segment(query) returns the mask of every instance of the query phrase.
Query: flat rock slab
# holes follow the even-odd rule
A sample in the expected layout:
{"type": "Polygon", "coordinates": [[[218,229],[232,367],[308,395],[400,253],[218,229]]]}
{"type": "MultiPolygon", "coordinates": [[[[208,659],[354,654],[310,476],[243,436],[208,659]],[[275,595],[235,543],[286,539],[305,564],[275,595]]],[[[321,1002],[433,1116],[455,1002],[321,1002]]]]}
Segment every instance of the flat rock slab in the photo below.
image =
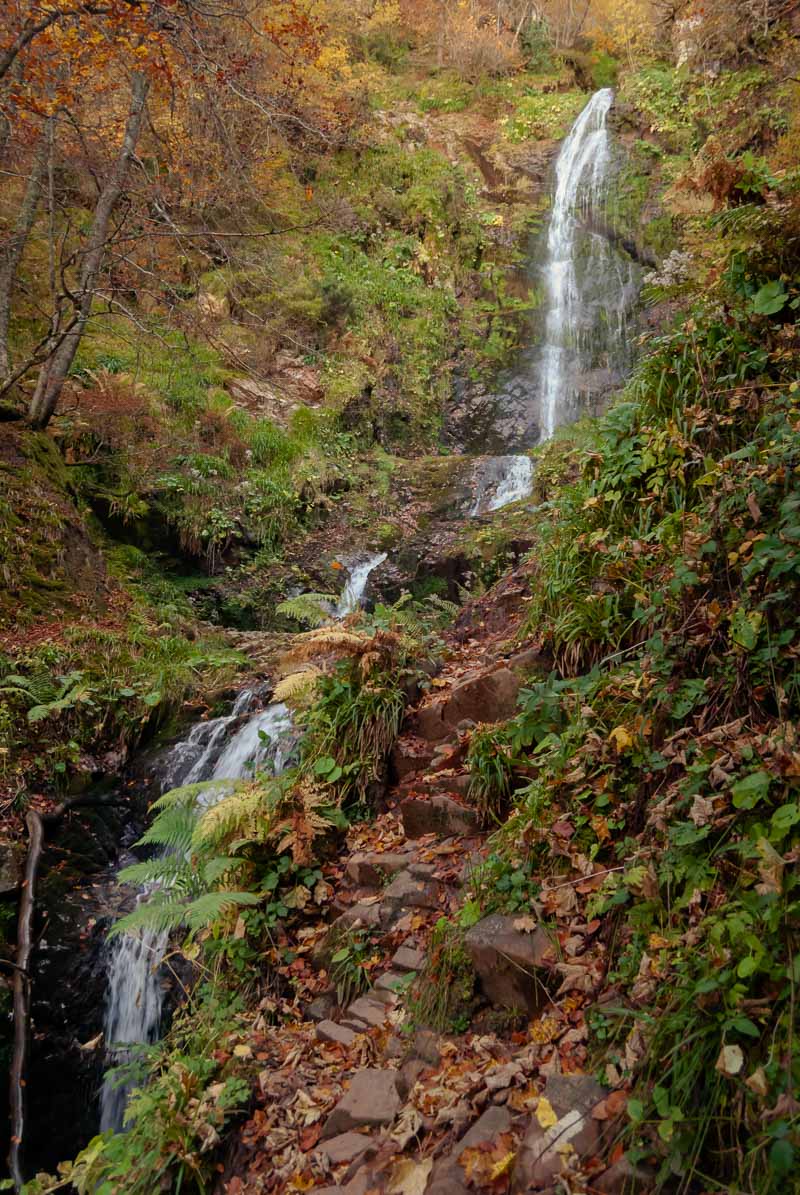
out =
{"type": "Polygon", "coordinates": [[[395,1070],[369,1069],[356,1072],[349,1089],[330,1114],[323,1130],[322,1139],[326,1140],[361,1127],[375,1127],[389,1125],[393,1122],[401,1106],[401,1102],[397,1087],[395,1070]]]}
{"type": "Polygon", "coordinates": [[[407,854],[369,852],[371,853],[357,853],[350,858],[346,866],[346,872],[350,880],[356,885],[365,887],[378,888],[382,887],[387,877],[392,876],[407,867],[412,857],[407,854]]]}
{"type": "Polygon", "coordinates": [[[427,877],[418,877],[405,870],[398,874],[384,892],[381,904],[381,919],[392,913],[411,908],[438,909],[442,902],[442,887],[438,882],[427,877]]]}
{"type": "Polygon", "coordinates": [[[468,837],[476,834],[479,828],[478,817],[476,811],[460,804],[446,796],[437,794],[427,798],[409,797],[402,801],[400,810],[406,837],[414,839],[433,832],[443,838],[450,837],[468,837]]]}
{"type": "Polygon", "coordinates": [[[317,1024],[315,1035],[319,1041],[334,1043],[347,1047],[351,1045],[355,1039],[356,1033],[345,1025],[336,1023],[330,1020],[323,1020],[317,1024]]]}
{"type": "Polygon", "coordinates": [[[382,974],[375,982],[375,989],[386,991],[396,996],[397,994],[397,985],[402,984],[405,977],[404,973],[390,970],[382,974]]]}
{"type": "Polygon", "coordinates": [[[464,1135],[453,1152],[438,1161],[435,1165],[425,1195],[457,1195],[458,1187],[466,1188],[466,1179],[463,1169],[458,1163],[460,1156],[468,1149],[472,1149],[492,1142],[501,1134],[508,1131],[511,1126],[511,1116],[507,1109],[502,1107],[491,1106],[464,1135]]]}
{"type": "Polygon", "coordinates": [[[496,913],[483,919],[470,929],[465,936],[465,945],[486,995],[495,1006],[535,1014],[550,997],[545,986],[551,980],[551,972],[543,959],[551,947],[549,939],[542,929],[536,928],[532,934],[514,929],[514,918],[496,913]]]}
{"type": "Polygon", "coordinates": [[[426,960],[426,956],[423,951],[407,946],[400,946],[391,959],[391,966],[394,971],[409,972],[420,972],[424,968],[426,960]]]}
{"type": "Polygon", "coordinates": [[[580,1156],[596,1153],[600,1147],[602,1126],[592,1118],[592,1109],[608,1095],[607,1090],[590,1075],[575,1074],[567,1075],[554,1074],[547,1078],[543,1094],[560,1120],[548,1131],[544,1131],[535,1116],[531,1120],[517,1155],[513,1176],[512,1190],[520,1193],[549,1187],[561,1172],[564,1151],[572,1150],[580,1156]]]}
{"type": "Polygon", "coordinates": [[[580,1157],[590,1156],[598,1151],[600,1144],[600,1125],[588,1115],[584,1115],[576,1108],[566,1113],[551,1128],[544,1130],[534,1116],[518,1151],[512,1178],[512,1190],[516,1195],[551,1187],[562,1171],[564,1154],[573,1152],[580,1157]]]}
{"type": "Polygon", "coordinates": [[[335,1137],[322,1141],[318,1146],[318,1151],[325,1155],[333,1166],[353,1161],[372,1148],[376,1146],[372,1138],[364,1134],[349,1131],[335,1137]]]}

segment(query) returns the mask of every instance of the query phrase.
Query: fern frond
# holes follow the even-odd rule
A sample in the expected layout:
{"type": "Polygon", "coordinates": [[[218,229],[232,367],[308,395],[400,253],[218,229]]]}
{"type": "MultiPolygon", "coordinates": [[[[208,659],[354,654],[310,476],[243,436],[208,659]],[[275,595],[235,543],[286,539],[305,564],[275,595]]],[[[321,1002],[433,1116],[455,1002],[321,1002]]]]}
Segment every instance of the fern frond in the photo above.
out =
{"type": "Polygon", "coordinates": [[[426,603],[434,609],[445,615],[452,620],[457,616],[461,609],[458,603],[446,599],[436,594],[431,594],[426,599],[426,603]]]}
{"type": "Polygon", "coordinates": [[[177,804],[163,809],[138,841],[137,845],[155,845],[184,856],[190,851],[192,840],[198,817],[197,809],[177,804]]]}
{"type": "Polygon", "coordinates": [[[320,627],[331,620],[333,609],[336,605],[337,599],[335,595],[315,593],[304,593],[287,599],[277,605],[276,612],[284,615],[297,622],[304,623],[311,627],[320,627]]]}
{"type": "Polygon", "coordinates": [[[221,891],[205,893],[184,907],[184,920],[190,931],[194,932],[209,925],[238,906],[252,906],[260,903],[260,897],[254,893],[221,891]]]}
{"type": "Polygon", "coordinates": [[[122,883],[138,887],[156,887],[172,888],[178,883],[183,872],[191,867],[185,858],[172,852],[143,862],[138,862],[121,869],[117,878],[122,883]]]}
{"type": "Polygon", "coordinates": [[[202,876],[204,883],[211,885],[216,883],[225,876],[241,871],[245,865],[245,860],[228,856],[216,856],[202,866],[202,876]]]}
{"type": "Polygon", "coordinates": [[[209,780],[179,787],[168,791],[152,802],[150,809],[163,809],[174,806],[193,808],[204,802],[207,794],[212,792],[216,793],[221,792],[230,787],[230,781],[224,780],[209,780]]]}
{"type": "Polygon", "coordinates": [[[155,894],[150,899],[137,905],[135,909],[115,923],[110,929],[108,935],[109,940],[123,934],[137,934],[150,933],[156,935],[166,934],[177,928],[185,921],[186,904],[161,894],[162,899],[157,899],[155,894]]]}
{"type": "Polygon", "coordinates": [[[292,673],[280,680],[273,691],[272,700],[295,706],[302,703],[303,699],[309,696],[319,677],[323,675],[322,671],[314,666],[292,673]]]}

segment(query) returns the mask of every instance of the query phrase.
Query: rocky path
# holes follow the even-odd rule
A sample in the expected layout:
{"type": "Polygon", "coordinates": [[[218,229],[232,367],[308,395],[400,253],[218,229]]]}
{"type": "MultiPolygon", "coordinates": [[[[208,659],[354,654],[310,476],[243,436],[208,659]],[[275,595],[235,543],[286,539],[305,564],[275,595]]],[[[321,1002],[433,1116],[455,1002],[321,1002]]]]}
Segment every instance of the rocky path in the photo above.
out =
{"type": "Polygon", "coordinates": [[[523,676],[530,676],[538,653],[510,642],[524,615],[526,585],[518,575],[486,604],[474,603],[458,622],[439,681],[411,716],[393,754],[394,783],[386,811],[372,824],[351,829],[329,924],[302,930],[296,965],[313,997],[303,1004],[303,1020],[261,1028],[248,1046],[263,1067],[257,1108],[245,1126],[218,1190],[226,1195],[313,1190],[344,1195],[466,1195],[471,1191],[617,1192],[650,1190],[651,1174],[626,1162],[616,1141],[627,1098],[587,1073],[585,1006],[603,963],[595,924],[584,922],[570,901],[543,924],[538,905],[509,916],[494,913],[467,927],[462,944],[478,982],[467,1031],[443,1034],[421,1022],[422,995],[449,980],[436,927],[441,918],[456,918],[469,894],[470,874],[491,848],[467,797],[469,778],[465,764],[470,729],[477,721],[497,721],[512,714],[523,676]],[[354,934],[371,943],[370,988],[340,1004],[331,976],[337,952],[354,934]]]}

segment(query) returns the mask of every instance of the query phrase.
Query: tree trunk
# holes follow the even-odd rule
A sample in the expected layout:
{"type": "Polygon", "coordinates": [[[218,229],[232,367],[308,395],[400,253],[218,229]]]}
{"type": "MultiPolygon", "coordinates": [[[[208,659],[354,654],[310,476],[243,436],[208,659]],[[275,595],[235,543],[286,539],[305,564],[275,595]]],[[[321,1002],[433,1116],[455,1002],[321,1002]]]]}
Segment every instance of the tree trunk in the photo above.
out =
{"type": "Polygon", "coordinates": [[[8,337],[12,294],[20,262],[36,217],[48,161],[50,129],[46,127],[36,151],[24,197],[18,213],[13,231],[0,258],[0,381],[6,380],[11,371],[8,343],[8,337]]]}
{"type": "Polygon", "coordinates": [[[130,108],[120,149],[110,175],[98,199],[87,246],[80,272],[79,286],[74,301],[77,318],[74,325],[54,350],[42,368],[30,406],[28,417],[32,427],[42,428],[47,425],[57,405],[62,389],[90,316],[95,288],[103,260],[112,214],[123,188],[142,126],[148,85],[145,75],[137,73],[133,76],[130,108]]]}
{"type": "Polygon", "coordinates": [[[30,981],[29,969],[32,941],[33,914],[35,906],[35,883],[44,840],[43,823],[38,813],[30,811],[26,818],[29,835],[28,853],[19,909],[17,950],[13,986],[14,1051],[10,1071],[10,1120],[11,1136],[9,1156],[9,1167],[16,1192],[20,1191],[24,1181],[21,1156],[25,1124],[25,1078],[29,1037],[30,981]]]}

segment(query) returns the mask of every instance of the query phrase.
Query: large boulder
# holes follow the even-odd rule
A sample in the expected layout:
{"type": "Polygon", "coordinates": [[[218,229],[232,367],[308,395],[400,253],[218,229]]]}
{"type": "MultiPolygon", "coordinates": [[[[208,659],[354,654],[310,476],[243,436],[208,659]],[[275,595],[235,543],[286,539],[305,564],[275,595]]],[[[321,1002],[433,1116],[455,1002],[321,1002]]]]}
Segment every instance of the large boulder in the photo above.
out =
{"type": "Polygon", "coordinates": [[[394,1070],[364,1069],[355,1073],[349,1089],[330,1114],[323,1129],[322,1138],[326,1140],[362,1127],[378,1127],[393,1123],[402,1103],[397,1088],[397,1074],[394,1070]]]}
{"type": "Polygon", "coordinates": [[[430,742],[438,742],[452,735],[459,723],[466,719],[476,722],[499,722],[515,713],[521,682],[518,676],[508,668],[501,667],[487,672],[480,672],[467,677],[454,686],[447,695],[421,708],[417,713],[417,728],[420,737],[430,742]]]}
{"type": "Polygon", "coordinates": [[[547,988],[551,978],[551,968],[546,958],[551,949],[550,940],[540,927],[529,933],[514,927],[515,918],[493,913],[476,924],[465,934],[465,945],[486,995],[494,1005],[535,1015],[549,998],[547,988]]]}

